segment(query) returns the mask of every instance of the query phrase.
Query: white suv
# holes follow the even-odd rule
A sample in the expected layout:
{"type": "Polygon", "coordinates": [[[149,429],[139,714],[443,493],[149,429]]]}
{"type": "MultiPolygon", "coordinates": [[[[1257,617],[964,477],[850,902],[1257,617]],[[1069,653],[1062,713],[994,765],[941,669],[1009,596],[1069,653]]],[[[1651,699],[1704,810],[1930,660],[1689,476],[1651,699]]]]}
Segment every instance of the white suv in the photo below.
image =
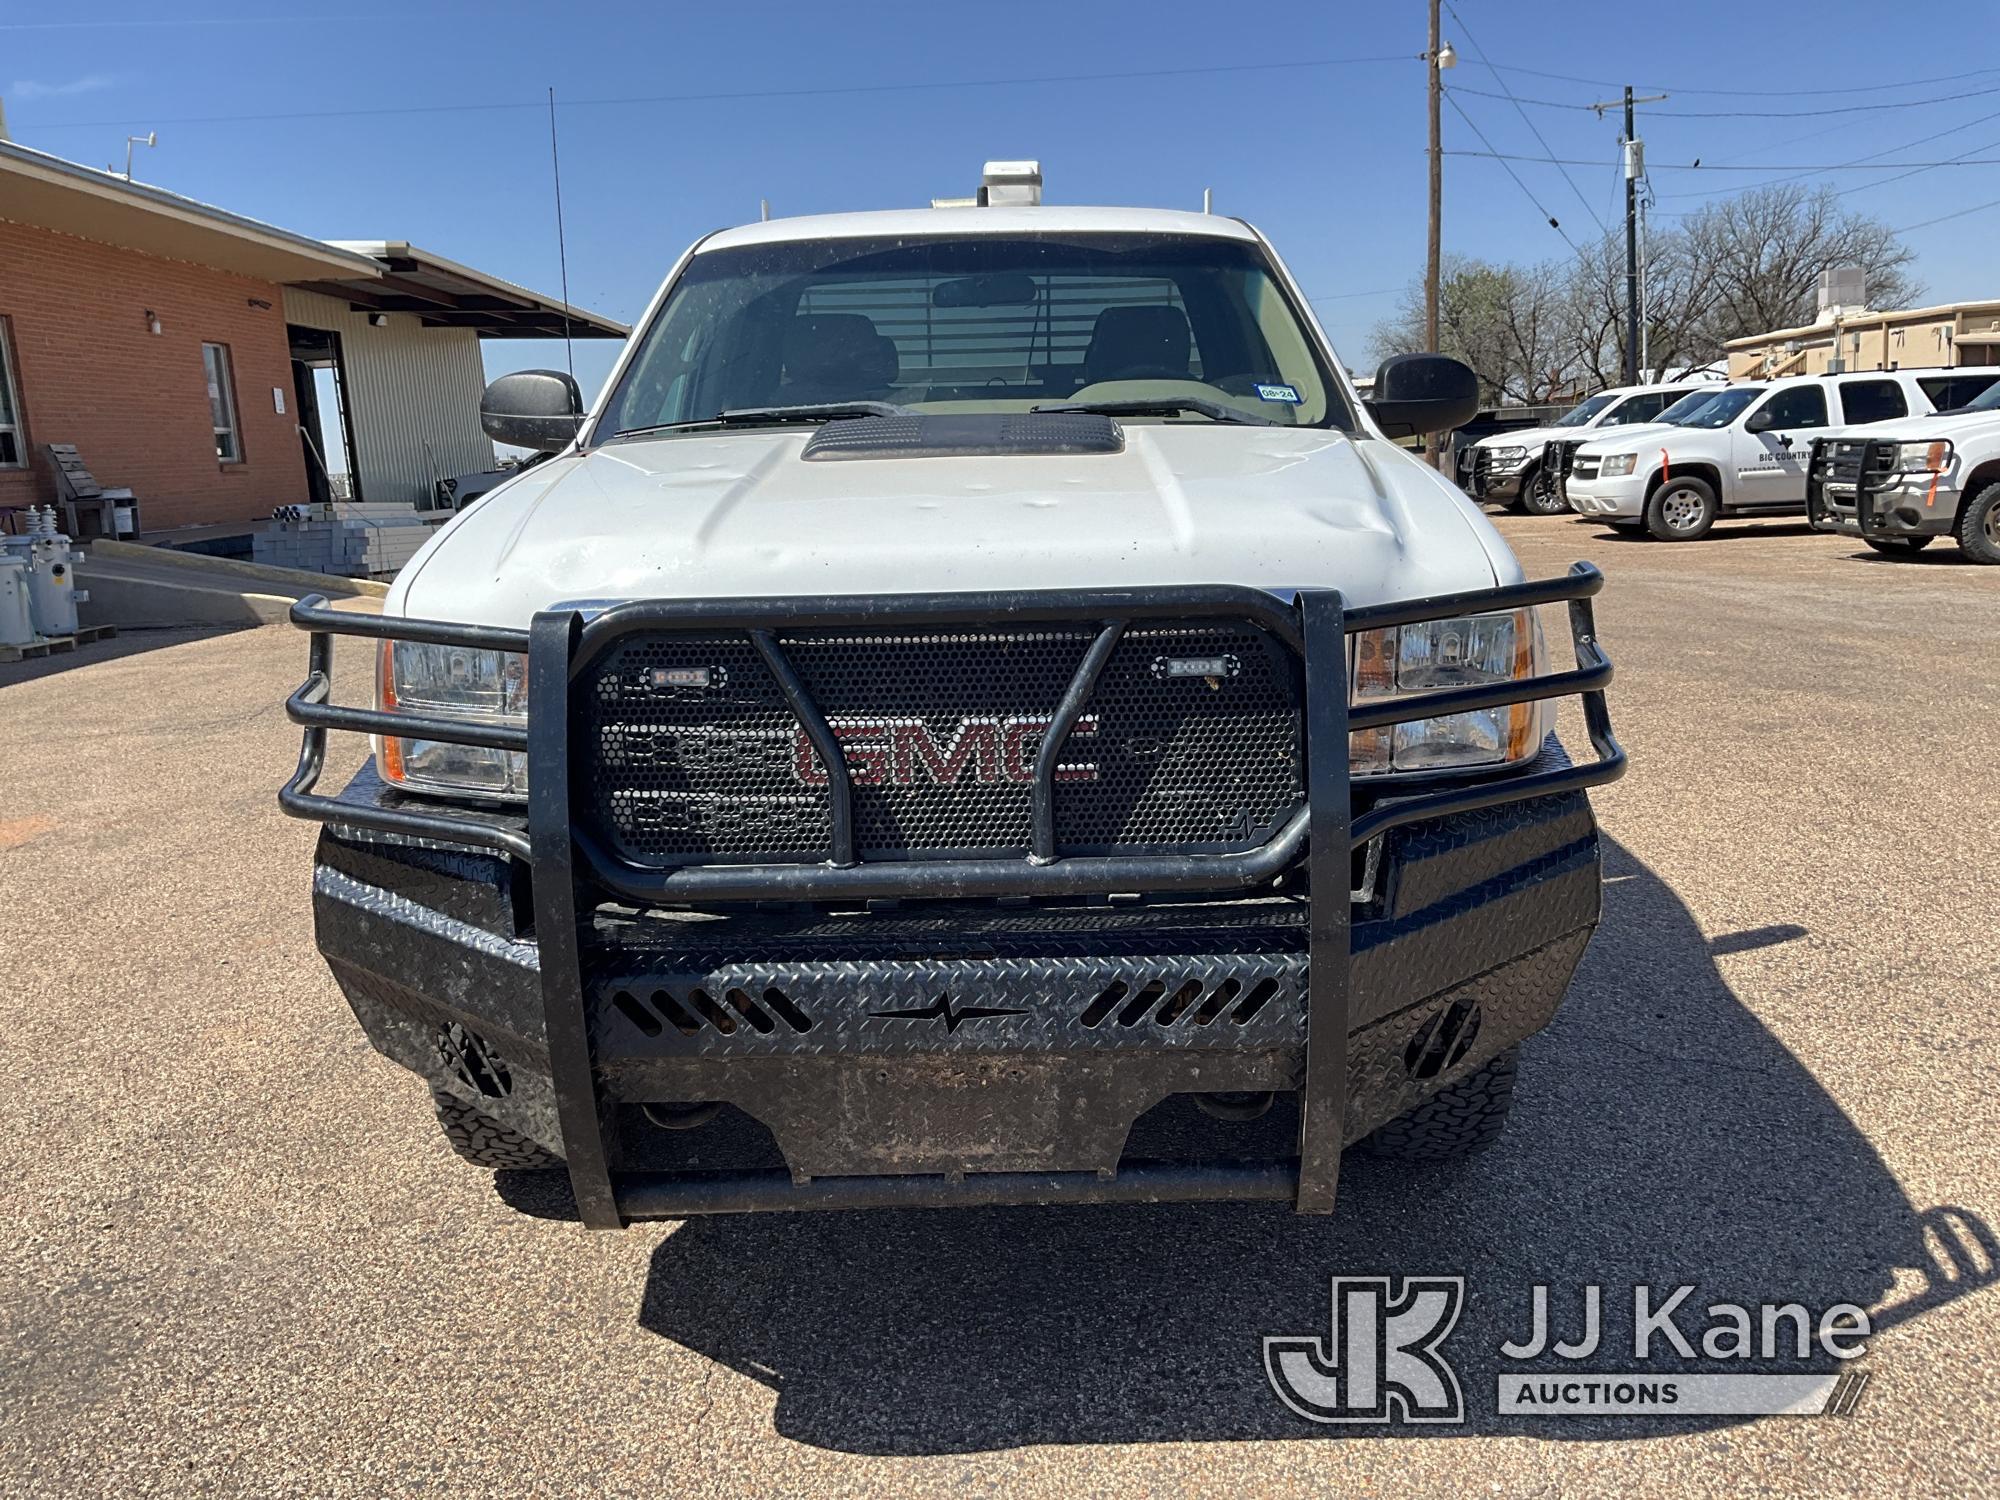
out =
{"type": "Polygon", "coordinates": [[[1685,403],[1662,422],[1588,442],[1577,452],[1563,488],[1572,509],[1587,517],[1607,519],[1614,527],[1641,527],[1662,540],[1692,540],[1705,535],[1720,516],[1800,513],[1805,507],[1807,463],[1813,440],[1835,428],[1866,425],[1935,411],[1937,399],[1967,374],[1963,371],[1923,370],[1798,377],[1728,386],[1701,403],[1685,403]]]}
{"type": "Polygon", "coordinates": [[[1593,395],[1546,426],[1495,433],[1472,444],[1461,457],[1461,484],[1477,499],[1502,502],[1538,515],[1561,515],[1568,509],[1561,492],[1558,468],[1550,463],[1551,445],[1635,424],[1648,423],[1689,393],[1702,388],[1696,383],[1684,381],[1667,385],[1618,387],[1593,395]]]}

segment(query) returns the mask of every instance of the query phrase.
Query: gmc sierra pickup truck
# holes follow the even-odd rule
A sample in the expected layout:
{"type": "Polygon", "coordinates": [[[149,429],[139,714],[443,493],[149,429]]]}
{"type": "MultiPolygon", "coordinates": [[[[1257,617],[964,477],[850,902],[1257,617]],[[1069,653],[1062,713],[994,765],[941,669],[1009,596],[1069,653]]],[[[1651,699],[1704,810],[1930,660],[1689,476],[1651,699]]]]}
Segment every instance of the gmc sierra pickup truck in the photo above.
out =
{"type": "Polygon", "coordinates": [[[1391,439],[1452,428],[1475,408],[1472,372],[1434,355],[1389,359],[1363,403],[1279,258],[1253,227],[1221,216],[1018,202],[1021,173],[978,205],[780,220],[710,234],[676,264],[590,410],[567,376],[526,371],[488,387],[483,418],[495,439],[550,453],[457,513],[396,580],[377,618],[301,602],[310,673],[287,705],[305,740],[282,807],[321,824],[312,881],[318,947],[375,1048],[423,1079],[451,1145],[483,1167],[562,1169],[587,1226],[757,1209],[1266,1198],[1327,1212],[1348,1144],[1423,1160],[1479,1150],[1504,1123],[1520,1044],[1551,1019],[1599,918],[1600,842],[1585,793],[1624,768],[1603,699],[1611,668],[1593,629],[1594,568],[1531,582],[1474,504],[1391,439]],[[1128,1145],[1163,1110],[1224,1138],[1175,1155],[1128,1145]],[[374,753],[339,791],[318,791],[332,731],[368,734],[374,753]],[[334,697],[336,642],[364,641],[375,680],[365,705],[334,697]],[[747,1162],[701,1144],[722,1130],[765,1143],[747,1162]],[[1552,730],[1561,699],[1580,709],[1575,761],[1552,730]],[[1275,1129],[1280,1144],[1259,1154],[1230,1141],[1275,1129]]]}

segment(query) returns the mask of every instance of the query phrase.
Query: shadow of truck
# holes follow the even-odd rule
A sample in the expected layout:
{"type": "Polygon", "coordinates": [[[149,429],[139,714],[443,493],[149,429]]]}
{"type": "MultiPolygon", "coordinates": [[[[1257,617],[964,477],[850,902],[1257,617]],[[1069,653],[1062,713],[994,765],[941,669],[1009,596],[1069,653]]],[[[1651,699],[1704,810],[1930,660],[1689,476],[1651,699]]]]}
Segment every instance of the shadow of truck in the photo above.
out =
{"type": "MultiPolygon", "coordinates": [[[[1264,1380],[1261,1335],[1327,1332],[1330,1275],[1464,1275],[1468,1301],[1446,1347],[1466,1393],[1466,1424],[1428,1433],[1527,1432],[1550,1438],[1635,1437],[1688,1430],[1690,1421],[1624,1417],[1555,1421],[1497,1413],[1494,1376],[1510,1365],[1497,1346],[1528,1335],[1532,1286],[1547,1283],[1557,1337],[1572,1336],[1583,1284],[1604,1288],[1604,1350],[1577,1368],[1674,1370],[1662,1359],[1637,1367],[1630,1346],[1632,1286],[1697,1285],[1681,1322],[1698,1334],[1708,1302],[1855,1303],[1875,1310],[1877,1331],[1989,1283],[1996,1267],[1990,1230],[1964,1209],[1916,1210],[1855,1123],[1724,984],[1713,955],[1805,937],[1790,925],[1708,941],[1670,887],[1608,840],[1604,921],[1555,1024],[1526,1047],[1514,1120],[1501,1146],[1466,1163],[1423,1169],[1349,1152],[1336,1216],[1307,1219],[1273,1204],[770,1215],[685,1221],[657,1248],[638,1314],[644,1326],[774,1388],[778,1431],[799,1441],[868,1454],[921,1454],[1049,1444],[1383,1435],[1385,1429],[1311,1426],[1284,1408],[1264,1380]]],[[[501,1189],[533,1212],[561,1210],[519,1179],[501,1189]]],[[[1170,1115],[1141,1129],[1199,1128],[1170,1115]]],[[[1251,1129],[1286,1129],[1275,1114],[1251,1129]]],[[[1777,1368],[1738,1361],[1702,1368],[1777,1368]]]]}

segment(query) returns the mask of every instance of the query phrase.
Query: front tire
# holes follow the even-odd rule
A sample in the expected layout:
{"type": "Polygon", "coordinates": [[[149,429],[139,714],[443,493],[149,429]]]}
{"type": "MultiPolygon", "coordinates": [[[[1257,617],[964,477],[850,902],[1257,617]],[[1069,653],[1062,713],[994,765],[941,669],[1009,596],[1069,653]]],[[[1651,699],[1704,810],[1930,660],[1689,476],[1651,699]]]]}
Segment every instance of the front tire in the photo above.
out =
{"type": "Polygon", "coordinates": [[[1362,1141],[1371,1154],[1418,1162],[1440,1162],[1474,1155],[1495,1145],[1505,1130],[1515,1087],[1519,1046],[1503,1051],[1483,1067],[1439,1091],[1412,1110],[1380,1127],[1362,1141]]]}
{"type": "Polygon", "coordinates": [[[1956,529],[1956,538],[1962,553],[1973,561],[1985,564],[2000,564],[2000,481],[1985,486],[1967,501],[1961,512],[1956,529]]]}
{"type": "Polygon", "coordinates": [[[1544,467],[1538,467],[1524,484],[1519,501],[1520,508],[1526,513],[1539,516],[1554,516],[1568,514],[1570,508],[1562,495],[1555,473],[1544,467]]]}
{"type": "Polygon", "coordinates": [[[1659,540],[1682,541],[1699,539],[1710,531],[1720,511],[1714,488],[1701,479],[1689,477],[1664,480],[1647,500],[1644,521],[1650,534],[1659,540]]]}
{"type": "Polygon", "coordinates": [[[1924,549],[1934,539],[1928,535],[1907,537],[1863,537],[1865,545],[1883,555],[1893,557],[1911,557],[1924,549]]]}
{"type": "Polygon", "coordinates": [[[531,1139],[509,1129],[448,1093],[433,1089],[433,1102],[437,1120],[453,1150],[464,1160],[488,1170],[538,1170],[561,1166],[561,1160],[531,1139]]]}

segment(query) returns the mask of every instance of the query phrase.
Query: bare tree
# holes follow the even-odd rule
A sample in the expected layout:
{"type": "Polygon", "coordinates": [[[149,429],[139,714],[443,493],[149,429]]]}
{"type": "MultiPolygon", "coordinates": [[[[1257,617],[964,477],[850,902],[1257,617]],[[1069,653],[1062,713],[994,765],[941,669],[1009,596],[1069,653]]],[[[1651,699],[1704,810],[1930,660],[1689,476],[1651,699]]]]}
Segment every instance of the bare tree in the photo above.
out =
{"type": "MultiPolygon", "coordinates": [[[[1439,351],[1465,362],[1480,378],[1483,396],[1490,401],[1536,404],[1567,387],[1568,295],[1558,268],[1548,265],[1500,267],[1465,257],[1447,256],[1439,285],[1439,351]]],[[[1372,352],[1378,358],[1423,347],[1424,303],[1421,280],[1407,287],[1398,311],[1372,331],[1372,352]]]]}
{"type": "Polygon", "coordinates": [[[1717,354],[1726,340],[1811,322],[1816,313],[1815,294],[1820,273],[1831,267],[1854,265],[1863,269],[1868,305],[1881,310],[1910,305],[1923,291],[1911,272],[1915,257],[1881,221],[1843,209],[1833,188],[1781,183],[1706,205],[1683,224],[1687,252],[1706,282],[1710,304],[1701,330],[1717,354]]]}
{"type": "MultiPolygon", "coordinates": [[[[1642,345],[1644,374],[1709,363],[1721,353],[1708,328],[1714,305],[1713,290],[1685,231],[1671,229],[1648,234],[1644,295],[1645,334],[1642,345]]],[[[1574,369],[1595,385],[1615,385],[1623,379],[1626,333],[1626,281],[1622,236],[1613,235],[1586,246],[1570,270],[1567,353],[1574,369]]]]}
{"type": "MultiPolygon", "coordinates": [[[[1721,358],[1726,340],[1812,321],[1819,275],[1830,266],[1861,266],[1871,307],[1907,306],[1923,289],[1910,272],[1915,256],[1879,221],[1843,209],[1833,190],[1786,183],[1710,203],[1677,226],[1655,227],[1648,236],[1645,288],[1645,374],[1652,379],[1665,369],[1704,365],[1721,358]]],[[[1440,288],[1440,346],[1475,369],[1487,401],[1536,404],[1583,389],[1615,385],[1623,379],[1626,332],[1624,247],[1621,234],[1587,245],[1572,261],[1500,266],[1464,257],[1447,257],[1440,288]]],[[[1423,294],[1420,280],[1407,288],[1397,312],[1372,332],[1376,356],[1423,348],[1423,294]]]]}

